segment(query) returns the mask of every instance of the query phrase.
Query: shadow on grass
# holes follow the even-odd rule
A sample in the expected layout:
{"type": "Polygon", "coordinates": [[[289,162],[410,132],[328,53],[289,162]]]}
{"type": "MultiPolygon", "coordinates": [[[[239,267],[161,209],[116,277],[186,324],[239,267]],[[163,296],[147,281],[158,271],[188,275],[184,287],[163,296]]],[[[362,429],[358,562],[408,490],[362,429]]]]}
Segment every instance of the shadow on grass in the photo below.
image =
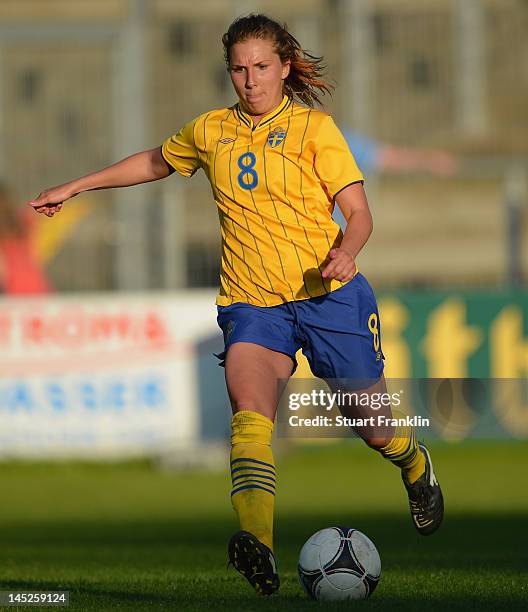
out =
{"type": "MultiPolygon", "coordinates": [[[[286,594],[284,585],[279,592],[270,597],[263,598],[251,593],[246,585],[241,585],[236,576],[231,578],[236,586],[220,593],[211,587],[211,580],[204,583],[205,588],[201,588],[200,581],[196,581],[191,588],[174,590],[163,595],[147,589],[143,592],[136,589],[127,591],[118,589],[109,589],[96,585],[70,589],[70,610],[131,610],[138,611],[147,610],[200,612],[215,610],[219,611],[230,610],[243,612],[262,611],[343,610],[350,610],[353,605],[363,605],[369,610],[375,611],[400,610],[422,612],[426,604],[428,612],[451,610],[459,611],[476,610],[508,611],[526,609],[526,594],[513,592],[504,597],[462,593],[457,596],[448,592],[422,595],[411,590],[406,594],[384,594],[377,591],[371,599],[366,602],[317,602],[309,599],[298,587],[295,593],[291,587],[286,594]]],[[[69,590],[63,585],[46,583],[45,587],[40,581],[10,582],[9,588],[24,590],[69,590]]]]}
{"type": "MultiPolygon", "coordinates": [[[[418,536],[408,516],[375,514],[348,516],[340,514],[319,514],[312,515],[277,517],[275,528],[275,544],[279,555],[296,554],[308,536],[319,529],[333,525],[349,525],[366,533],[376,544],[383,558],[404,567],[408,564],[415,564],[418,556],[421,567],[431,562],[436,567],[439,559],[446,557],[450,567],[464,567],[469,557],[477,564],[479,559],[486,563],[492,560],[495,568],[519,568],[519,561],[527,559],[526,547],[522,535],[528,533],[528,516],[512,514],[447,516],[439,531],[430,537],[418,536]]],[[[48,522],[44,525],[26,523],[0,525],[0,536],[3,550],[34,548],[37,558],[40,550],[54,549],[58,558],[63,550],[78,548],[86,553],[100,549],[108,553],[110,548],[137,548],[139,552],[149,549],[154,552],[159,548],[187,549],[224,555],[226,542],[237,525],[234,520],[203,519],[199,520],[149,521],[111,522],[107,521],[48,522]]],[[[200,565],[200,555],[193,555],[193,563],[200,565]]]]}
{"type": "MultiPolygon", "coordinates": [[[[523,515],[472,515],[448,516],[440,532],[425,539],[414,531],[409,517],[386,514],[345,516],[329,514],[278,517],[276,528],[276,549],[279,565],[284,573],[283,590],[268,600],[252,597],[233,570],[224,573],[226,558],[225,545],[235,526],[235,520],[195,520],[112,522],[47,522],[45,526],[25,523],[0,526],[0,564],[1,588],[71,590],[72,609],[197,610],[280,610],[327,609],[329,605],[308,601],[298,588],[295,574],[298,552],[307,537],[317,530],[335,524],[348,524],[368,534],[379,549],[383,566],[383,585],[368,604],[371,610],[422,610],[425,602],[429,610],[522,609],[528,594],[520,588],[520,575],[528,566],[528,557],[522,535],[528,532],[528,517],[523,515]],[[510,590],[498,586],[495,596],[492,587],[484,585],[483,595],[471,580],[487,580],[487,575],[500,579],[501,573],[511,582],[510,590]]],[[[349,609],[350,604],[332,605],[331,609],[349,609]]]]}

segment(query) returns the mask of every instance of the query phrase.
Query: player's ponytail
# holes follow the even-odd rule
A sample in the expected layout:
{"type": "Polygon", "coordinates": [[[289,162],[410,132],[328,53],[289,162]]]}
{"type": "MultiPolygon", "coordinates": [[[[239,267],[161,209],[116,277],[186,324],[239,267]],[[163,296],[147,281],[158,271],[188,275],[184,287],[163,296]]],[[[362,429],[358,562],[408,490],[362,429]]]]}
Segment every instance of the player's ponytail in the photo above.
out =
{"type": "Polygon", "coordinates": [[[251,38],[260,38],[272,40],[276,51],[282,62],[290,61],[290,72],[284,83],[285,93],[290,96],[296,98],[312,108],[316,104],[321,104],[320,95],[332,94],[333,86],[326,81],[323,76],[325,67],[321,57],[314,56],[303,49],[297,40],[288,32],[286,24],[282,25],[262,14],[250,14],[249,16],[236,19],[222,38],[224,49],[224,56],[228,69],[230,64],[230,52],[233,45],[251,38]]]}

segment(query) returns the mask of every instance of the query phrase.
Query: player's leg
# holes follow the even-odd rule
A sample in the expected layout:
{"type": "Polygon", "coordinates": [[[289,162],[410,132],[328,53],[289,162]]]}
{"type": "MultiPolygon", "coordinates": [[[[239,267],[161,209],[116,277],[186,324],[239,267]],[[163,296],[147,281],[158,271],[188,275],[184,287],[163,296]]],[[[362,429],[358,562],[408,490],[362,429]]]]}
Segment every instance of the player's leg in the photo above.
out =
{"type": "MultiPolygon", "coordinates": [[[[389,402],[379,403],[380,396],[389,399],[389,397],[383,373],[379,379],[370,386],[362,389],[354,389],[357,396],[362,398],[371,397],[371,400],[340,407],[345,416],[362,419],[367,425],[355,428],[356,433],[363,439],[365,443],[401,469],[403,481],[409,484],[416,482],[424,473],[426,466],[425,456],[419,451],[413,426],[407,424],[392,426],[392,420],[404,417],[403,414],[393,411],[389,402]]],[[[329,381],[330,384],[335,383],[335,379],[329,381]]],[[[350,382],[356,382],[353,377],[350,382]]],[[[340,390],[347,391],[342,386],[340,390]]]]}
{"type": "MultiPolygon", "coordinates": [[[[414,428],[404,422],[404,415],[391,410],[390,406],[383,406],[376,411],[376,416],[381,415],[387,419],[401,419],[403,423],[392,426],[370,426],[363,428],[356,428],[356,431],[368,445],[401,469],[402,479],[408,494],[411,514],[416,529],[423,535],[429,535],[436,531],[442,522],[444,509],[442,493],[434,472],[432,461],[428,450],[425,445],[417,442],[414,428]]],[[[383,375],[378,382],[368,388],[356,392],[363,397],[370,395],[378,399],[380,394],[388,393],[383,375]]],[[[371,402],[365,402],[366,406],[348,406],[345,411],[347,416],[364,418],[372,415],[371,402]]]]}
{"type": "Polygon", "coordinates": [[[238,515],[241,529],[251,532],[268,547],[272,548],[273,511],[275,488],[275,468],[271,445],[273,426],[278,400],[278,380],[288,379],[293,369],[293,362],[290,356],[252,343],[238,342],[230,347],[227,353],[225,367],[226,381],[233,411],[232,424],[231,451],[232,503],[238,515]]]}
{"type": "Polygon", "coordinates": [[[232,503],[240,522],[241,530],[231,538],[229,545],[229,558],[237,570],[244,575],[258,592],[268,594],[274,592],[279,586],[272,548],[275,483],[275,467],[271,446],[272,431],[278,399],[278,379],[288,379],[294,367],[296,353],[300,345],[296,338],[293,315],[287,305],[264,308],[241,303],[218,308],[218,322],[224,334],[225,352],[218,357],[225,359],[226,381],[233,411],[231,447],[232,503]]]}
{"type": "MultiPolygon", "coordinates": [[[[364,277],[359,273],[354,279],[341,288],[324,297],[306,301],[300,308],[309,310],[307,319],[311,324],[303,327],[306,337],[306,345],[303,349],[315,375],[325,379],[336,390],[354,391],[360,396],[387,392],[383,372],[383,357],[377,304],[372,290],[364,277]]],[[[372,411],[373,402],[365,402],[367,406],[355,405],[348,407],[346,416],[363,418],[374,417],[375,426],[356,429],[367,444],[402,470],[402,477],[408,493],[412,517],[416,528],[423,536],[434,532],[440,525],[443,514],[443,500],[440,488],[434,474],[429,453],[425,447],[417,443],[414,428],[408,425],[387,426],[379,427],[377,417],[381,415],[390,418],[404,415],[393,415],[390,405],[372,411]]]]}
{"type": "Polygon", "coordinates": [[[275,467],[271,444],[272,431],[278,400],[278,379],[288,379],[293,369],[293,361],[290,356],[252,343],[239,342],[230,346],[226,356],[225,365],[226,381],[233,411],[231,447],[232,504],[238,516],[241,530],[232,537],[229,546],[229,557],[235,568],[247,578],[258,593],[270,594],[279,588],[279,580],[272,551],[275,484],[275,467]]]}

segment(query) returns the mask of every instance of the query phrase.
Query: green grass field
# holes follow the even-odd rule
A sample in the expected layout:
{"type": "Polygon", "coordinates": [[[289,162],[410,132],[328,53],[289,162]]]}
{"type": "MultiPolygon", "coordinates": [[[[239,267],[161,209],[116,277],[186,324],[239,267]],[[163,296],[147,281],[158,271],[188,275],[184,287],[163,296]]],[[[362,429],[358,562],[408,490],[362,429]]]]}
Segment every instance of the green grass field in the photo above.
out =
{"type": "Polygon", "coordinates": [[[258,598],[237,572],[226,568],[226,541],[237,526],[229,501],[230,483],[226,472],[162,472],[146,464],[108,465],[48,465],[6,464],[0,466],[1,495],[0,516],[0,588],[71,590],[71,610],[289,610],[350,609],[357,605],[370,610],[511,610],[528,609],[528,476],[528,444],[519,442],[476,443],[432,446],[435,462],[446,500],[446,522],[436,535],[425,539],[415,533],[408,515],[406,496],[396,469],[356,441],[329,446],[301,448],[278,457],[279,483],[276,518],[276,551],[282,582],[281,591],[270,598],[258,598]],[[334,524],[347,524],[366,532],[377,545],[382,561],[382,580],[369,602],[330,605],[309,601],[300,589],[296,572],[297,555],[305,539],[316,530],[334,524]]]}

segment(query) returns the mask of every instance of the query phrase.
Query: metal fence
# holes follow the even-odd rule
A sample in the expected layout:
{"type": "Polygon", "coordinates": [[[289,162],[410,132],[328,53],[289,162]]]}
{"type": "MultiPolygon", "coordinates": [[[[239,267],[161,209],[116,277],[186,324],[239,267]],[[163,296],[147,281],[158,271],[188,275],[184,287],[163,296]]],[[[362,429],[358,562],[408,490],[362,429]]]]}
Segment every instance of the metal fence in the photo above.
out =
{"type": "MultiPolygon", "coordinates": [[[[326,58],[329,74],[337,84],[335,95],[324,102],[341,127],[361,132],[382,147],[403,147],[418,154],[433,148],[447,152],[458,160],[452,174],[415,169],[372,168],[366,184],[377,227],[361,259],[361,266],[376,284],[386,286],[495,285],[521,281],[528,273],[527,225],[525,180],[528,154],[528,69],[521,59],[528,51],[528,4],[520,0],[329,0],[248,2],[221,0],[196,3],[137,0],[78,2],[20,0],[0,4],[0,173],[21,201],[48,187],[99,168],[135,151],[155,146],[202,111],[235,102],[223,61],[220,40],[232,17],[258,9],[287,22],[304,47],[326,58]]],[[[41,231],[55,237],[47,259],[54,285],[60,290],[167,288],[216,285],[219,256],[218,219],[207,181],[201,176],[189,181],[174,176],[155,185],[89,194],[84,212],[64,227],[53,220],[39,220],[41,231]]]]}

